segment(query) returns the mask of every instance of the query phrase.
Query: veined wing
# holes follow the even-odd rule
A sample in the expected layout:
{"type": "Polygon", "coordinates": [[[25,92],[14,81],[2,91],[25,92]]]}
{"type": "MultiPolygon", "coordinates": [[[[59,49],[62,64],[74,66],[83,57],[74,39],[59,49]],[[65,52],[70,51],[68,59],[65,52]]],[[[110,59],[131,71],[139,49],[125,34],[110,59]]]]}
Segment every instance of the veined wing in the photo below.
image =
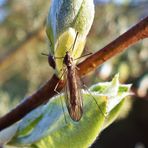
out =
{"type": "Polygon", "coordinates": [[[69,114],[74,121],[79,121],[81,119],[83,112],[83,107],[82,96],[80,86],[80,81],[77,75],[77,72],[75,68],[75,65],[74,65],[69,68],[71,69],[67,69],[66,78],[67,76],[66,81],[67,79],[66,89],[65,93],[66,103],[68,110],[69,114]]]}

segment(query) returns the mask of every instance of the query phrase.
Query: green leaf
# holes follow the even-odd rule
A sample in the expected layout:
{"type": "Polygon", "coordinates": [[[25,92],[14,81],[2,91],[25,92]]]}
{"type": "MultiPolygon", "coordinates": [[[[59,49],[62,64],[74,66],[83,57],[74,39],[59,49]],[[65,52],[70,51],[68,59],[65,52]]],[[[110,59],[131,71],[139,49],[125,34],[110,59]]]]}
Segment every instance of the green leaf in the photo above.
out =
{"type": "Polygon", "coordinates": [[[67,110],[66,104],[64,102],[64,94],[59,95],[55,97],[49,102],[45,105],[40,106],[39,108],[33,111],[25,117],[23,119],[19,124],[19,127],[17,133],[14,137],[9,144],[14,145],[20,146],[37,147],[43,148],[50,147],[58,147],[62,148],[67,147],[76,148],[74,147],[81,148],[85,148],[91,145],[95,140],[102,130],[111,124],[116,118],[119,113],[121,108],[124,103],[124,98],[129,95],[130,95],[129,90],[131,85],[124,85],[120,84],[118,79],[119,77],[117,74],[111,82],[99,83],[94,85],[87,91],[82,90],[83,98],[83,116],[79,122],[75,122],[71,119],[67,110]],[[63,104],[64,111],[63,113],[62,105],[63,104]],[[63,103],[61,105],[61,98],[63,103]]]}
{"type": "Polygon", "coordinates": [[[15,124],[5,129],[0,132],[0,145],[3,145],[9,142],[16,133],[17,132],[18,124],[15,124]]]}
{"type": "MultiPolygon", "coordinates": [[[[93,99],[92,101],[90,94],[84,92],[83,96],[84,98],[84,106],[83,111],[84,111],[82,119],[78,122],[76,122],[72,121],[69,115],[65,105],[64,104],[65,116],[64,115],[61,104],[60,103],[60,96],[59,96],[55,98],[50,102],[46,105],[44,106],[44,110],[43,117],[35,126],[30,124],[27,125],[32,126],[34,126],[29,129],[33,129],[31,132],[23,136],[18,134],[17,137],[11,143],[21,146],[32,144],[37,145],[47,144],[51,146],[60,147],[58,146],[63,147],[70,144],[71,147],[75,147],[75,141],[78,141],[77,144],[78,147],[85,147],[91,144],[93,140],[94,141],[98,134],[98,131],[100,131],[103,125],[105,117],[103,116],[102,112],[106,112],[106,97],[93,94],[96,100],[102,111],[101,113],[97,105],[93,99]],[[63,143],[63,141],[67,141],[67,143],[63,143]],[[66,124],[65,119],[65,117],[67,122],[66,124]]],[[[23,123],[24,124],[27,124],[28,118],[30,118],[30,116],[24,118],[20,125],[24,127],[23,123]]],[[[18,131],[18,133],[22,133],[22,131],[18,131]]],[[[19,130],[24,130],[21,128],[19,128],[19,130]]]]}
{"type": "Polygon", "coordinates": [[[98,95],[106,95],[108,96],[107,109],[107,114],[106,119],[104,124],[104,128],[105,128],[111,124],[117,117],[119,114],[121,109],[124,104],[124,98],[127,98],[125,97],[131,95],[130,90],[131,85],[130,84],[126,85],[120,84],[119,81],[119,74],[116,74],[112,81],[110,82],[100,83],[97,85],[93,85],[90,89],[91,91],[95,91],[96,92],[100,94],[98,95]]]}

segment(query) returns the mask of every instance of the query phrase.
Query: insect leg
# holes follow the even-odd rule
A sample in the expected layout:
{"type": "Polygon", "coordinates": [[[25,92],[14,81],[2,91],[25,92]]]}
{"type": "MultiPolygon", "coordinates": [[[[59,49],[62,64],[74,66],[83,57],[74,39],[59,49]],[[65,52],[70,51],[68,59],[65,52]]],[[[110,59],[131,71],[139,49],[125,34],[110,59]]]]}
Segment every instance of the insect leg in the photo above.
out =
{"type": "Polygon", "coordinates": [[[106,118],[106,113],[104,113],[98,104],[95,98],[91,93],[87,86],[86,86],[82,80],[81,80],[83,84],[83,85],[91,96],[95,102],[99,109],[102,115],[106,118]]]}
{"type": "Polygon", "coordinates": [[[57,90],[57,88],[59,84],[61,79],[66,71],[66,69],[65,69],[62,74],[59,81],[56,85],[54,89],[55,92],[59,95],[60,95],[60,101],[62,106],[62,110],[64,114],[64,118],[66,125],[68,123],[66,117],[65,110],[64,109],[64,105],[62,100],[61,93],[60,94],[57,90]]]}
{"type": "Polygon", "coordinates": [[[75,60],[77,60],[87,56],[92,55],[92,53],[88,53],[86,54],[74,59],[75,60]]]}
{"type": "Polygon", "coordinates": [[[61,95],[62,94],[57,91],[55,91],[59,96],[60,94],[60,102],[62,106],[62,110],[64,114],[64,118],[66,125],[68,122],[67,121],[65,112],[64,107],[63,101],[61,95]]]}

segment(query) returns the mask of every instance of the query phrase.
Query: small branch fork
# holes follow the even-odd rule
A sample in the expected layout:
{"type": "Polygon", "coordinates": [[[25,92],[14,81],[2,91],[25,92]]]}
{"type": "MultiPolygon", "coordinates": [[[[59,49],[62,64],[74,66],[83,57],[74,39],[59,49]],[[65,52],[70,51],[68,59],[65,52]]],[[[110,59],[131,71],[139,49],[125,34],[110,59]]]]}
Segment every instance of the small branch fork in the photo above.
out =
{"type": "MultiPolygon", "coordinates": [[[[79,75],[82,76],[92,71],[109,59],[118,54],[124,51],[130,46],[134,44],[143,39],[148,37],[148,16],[142,20],[123,34],[116,39],[100,50],[89,57],[78,65],[79,69],[79,75]]],[[[59,84],[56,91],[60,92],[66,83],[60,79],[60,83],[58,77],[57,79],[56,75],[53,75],[51,79],[46,82],[42,87],[31,95],[24,99],[25,100],[18,105],[18,106],[2,117],[0,119],[0,131],[8,127],[21,119],[27,114],[34,109],[40,105],[46,102],[55,95],[54,89],[57,83],[59,82],[59,84]]]]}

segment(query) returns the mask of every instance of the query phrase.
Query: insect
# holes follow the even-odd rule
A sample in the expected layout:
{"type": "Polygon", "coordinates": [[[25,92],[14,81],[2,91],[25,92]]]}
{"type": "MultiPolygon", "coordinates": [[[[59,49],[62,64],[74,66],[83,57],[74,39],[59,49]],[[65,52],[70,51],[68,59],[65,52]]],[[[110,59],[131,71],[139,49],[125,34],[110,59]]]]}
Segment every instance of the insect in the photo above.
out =
{"type": "MultiPolygon", "coordinates": [[[[70,116],[74,121],[79,121],[81,119],[83,112],[83,107],[82,96],[80,86],[80,82],[79,78],[77,74],[77,68],[75,63],[75,59],[71,56],[70,51],[66,51],[65,56],[63,57],[55,57],[49,54],[49,55],[42,53],[44,55],[48,56],[48,62],[50,66],[54,69],[56,68],[56,64],[55,59],[59,59],[63,58],[63,64],[66,66],[63,69],[63,73],[61,77],[62,78],[64,74],[64,79],[66,80],[65,95],[67,108],[70,116]]],[[[77,32],[72,48],[72,52],[74,48],[78,35],[78,33],[77,32]]],[[[58,82],[54,90],[58,93],[60,93],[56,91],[57,86],[58,88],[58,82]]]]}
{"type": "Polygon", "coordinates": [[[79,85],[80,84],[78,78],[76,67],[74,60],[70,54],[71,53],[67,51],[65,56],[63,60],[63,62],[66,66],[66,75],[67,79],[66,90],[65,97],[66,95],[66,102],[69,114],[70,114],[71,118],[75,121],[79,121],[81,119],[83,112],[83,107],[82,96],[81,91],[79,85]]]}
{"type": "MultiPolygon", "coordinates": [[[[63,64],[66,66],[63,69],[64,79],[66,80],[65,95],[67,108],[70,116],[74,121],[79,121],[81,119],[83,112],[83,107],[82,96],[80,88],[79,77],[78,77],[76,68],[75,59],[71,56],[70,51],[66,51],[65,56],[63,58],[63,64]]],[[[52,63],[54,63],[50,56],[49,55],[48,60],[50,65],[54,65],[54,66],[56,65],[52,63]],[[52,62],[49,61],[51,60],[52,62]]],[[[77,32],[72,48],[72,52],[74,48],[78,35],[78,33],[77,32]]]]}
{"type": "MultiPolygon", "coordinates": [[[[66,103],[67,108],[70,116],[73,121],[79,121],[81,118],[83,114],[83,108],[82,93],[80,87],[80,80],[77,73],[77,68],[75,60],[79,59],[80,58],[75,59],[71,56],[70,51],[66,51],[65,56],[63,57],[53,57],[52,55],[48,55],[48,62],[51,67],[55,69],[56,68],[56,64],[55,59],[59,59],[63,58],[63,64],[66,66],[62,68],[63,72],[63,73],[61,77],[61,79],[64,75],[64,78],[66,81],[65,93],[66,103]]],[[[72,51],[73,51],[77,39],[78,33],[77,33],[73,44],[72,51]]],[[[103,113],[96,101],[94,97],[91,95],[95,101],[99,109],[102,113],[103,115],[103,113]]],[[[56,90],[59,84],[58,82],[57,85],[55,86],[55,90],[58,94],[59,92],[56,91],[56,90]]],[[[84,56],[91,55],[89,54],[88,54],[84,56]]],[[[46,55],[45,53],[44,55],[46,55]]]]}

